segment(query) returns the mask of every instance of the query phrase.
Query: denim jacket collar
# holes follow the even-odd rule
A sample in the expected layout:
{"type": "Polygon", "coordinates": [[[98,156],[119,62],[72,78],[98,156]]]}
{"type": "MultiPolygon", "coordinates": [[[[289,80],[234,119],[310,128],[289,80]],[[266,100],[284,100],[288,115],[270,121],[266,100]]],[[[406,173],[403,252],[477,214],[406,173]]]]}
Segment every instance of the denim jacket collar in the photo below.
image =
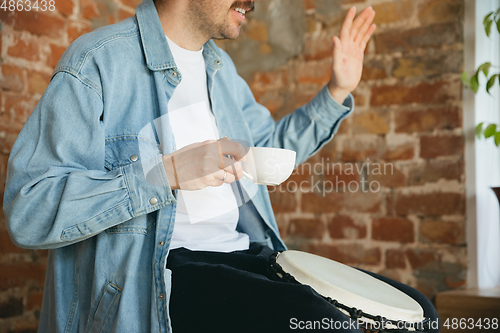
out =
{"type": "MultiPolygon", "coordinates": [[[[141,39],[148,68],[153,71],[158,71],[176,68],[175,62],[170,50],[156,9],[152,0],[144,0],[137,8],[136,15],[141,39]]],[[[222,68],[222,56],[212,39],[204,44],[204,55],[206,64],[216,70],[222,68]]]]}

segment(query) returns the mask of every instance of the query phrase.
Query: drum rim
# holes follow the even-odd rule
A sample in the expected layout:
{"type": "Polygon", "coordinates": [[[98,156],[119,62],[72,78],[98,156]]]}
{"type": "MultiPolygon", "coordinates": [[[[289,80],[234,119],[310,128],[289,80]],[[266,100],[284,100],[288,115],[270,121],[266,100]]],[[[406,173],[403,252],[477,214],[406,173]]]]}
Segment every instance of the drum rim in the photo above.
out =
{"type": "MultiPolygon", "coordinates": [[[[420,330],[413,330],[409,331],[405,330],[388,328],[377,330],[380,332],[408,332],[423,333],[428,332],[431,319],[423,317],[423,320],[414,322],[402,320],[392,320],[380,315],[376,316],[365,312],[360,309],[348,306],[330,297],[322,295],[321,293],[317,292],[324,299],[341,311],[349,315],[352,320],[361,320],[360,327],[370,329],[364,326],[362,322],[371,321],[381,324],[383,328],[383,323],[391,322],[392,323],[403,323],[404,327],[411,327],[415,326],[423,328],[420,330]]],[[[271,255],[268,261],[268,267],[272,273],[276,275],[280,281],[288,282],[305,285],[308,285],[316,291],[313,287],[308,284],[302,283],[296,280],[294,276],[283,269],[276,259],[280,256],[280,254],[288,251],[278,251],[271,255]]],[[[288,250],[294,252],[309,253],[300,251],[288,250]]],[[[324,283],[329,283],[325,281],[321,279],[324,283]]]]}

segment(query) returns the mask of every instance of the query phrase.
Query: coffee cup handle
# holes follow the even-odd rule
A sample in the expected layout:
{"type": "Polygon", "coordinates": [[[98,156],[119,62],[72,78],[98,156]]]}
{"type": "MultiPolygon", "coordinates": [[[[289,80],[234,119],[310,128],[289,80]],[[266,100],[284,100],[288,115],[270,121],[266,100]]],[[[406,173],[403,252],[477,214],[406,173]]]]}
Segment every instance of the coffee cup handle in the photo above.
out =
{"type": "Polygon", "coordinates": [[[243,170],[243,175],[247,178],[253,182],[254,180],[254,179],[251,175],[244,171],[243,170]]]}

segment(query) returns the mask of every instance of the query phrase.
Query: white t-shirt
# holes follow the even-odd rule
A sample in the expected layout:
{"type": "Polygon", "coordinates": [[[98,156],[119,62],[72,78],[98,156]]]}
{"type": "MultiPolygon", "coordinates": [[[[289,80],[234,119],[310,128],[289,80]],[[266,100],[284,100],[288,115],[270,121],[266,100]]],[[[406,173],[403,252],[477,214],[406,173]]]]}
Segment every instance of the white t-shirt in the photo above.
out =
{"type": "MultiPolygon", "coordinates": [[[[190,191],[178,190],[177,201],[178,201],[171,249],[183,247],[193,250],[199,250],[225,252],[249,249],[249,236],[236,231],[239,214],[236,198],[229,184],[224,184],[219,187],[209,187],[196,191],[190,191]]],[[[168,103],[168,115],[176,143],[176,149],[180,149],[190,144],[207,140],[216,140],[220,138],[215,118],[212,112],[208,95],[206,71],[203,50],[197,51],[192,51],[179,47],[167,37],[168,43],[178,69],[182,76],[181,82],[176,88],[168,103]]],[[[162,124],[155,124],[157,128],[162,124]]]]}

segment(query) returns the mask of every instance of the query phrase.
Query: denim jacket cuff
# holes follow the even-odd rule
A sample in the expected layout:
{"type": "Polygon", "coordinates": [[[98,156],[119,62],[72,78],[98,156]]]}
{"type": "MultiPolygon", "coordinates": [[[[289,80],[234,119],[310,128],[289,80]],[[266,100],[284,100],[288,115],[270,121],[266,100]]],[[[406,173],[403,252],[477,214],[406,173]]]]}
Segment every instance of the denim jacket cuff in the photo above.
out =
{"type": "Polygon", "coordinates": [[[342,105],[334,99],[330,93],[327,84],[313,99],[311,102],[312,107],[310,108],[313,119],[323,126],[326,129],[331,129],[333,124],[340,124],[339,120],[343,120],[353,112],[354,108],[354,98],[350,93],[342,105]]]}
{"type": "Polygon", "coordinates": [[[155,211],[177,201],[176,200],[168,182],[168,179],[162,163],[161,155],[157,155],[153,160],[154,166],[145,175],[143,165],[140,161],[121,167],[124,174],[134,216],[137,216],[155,211]]]}

